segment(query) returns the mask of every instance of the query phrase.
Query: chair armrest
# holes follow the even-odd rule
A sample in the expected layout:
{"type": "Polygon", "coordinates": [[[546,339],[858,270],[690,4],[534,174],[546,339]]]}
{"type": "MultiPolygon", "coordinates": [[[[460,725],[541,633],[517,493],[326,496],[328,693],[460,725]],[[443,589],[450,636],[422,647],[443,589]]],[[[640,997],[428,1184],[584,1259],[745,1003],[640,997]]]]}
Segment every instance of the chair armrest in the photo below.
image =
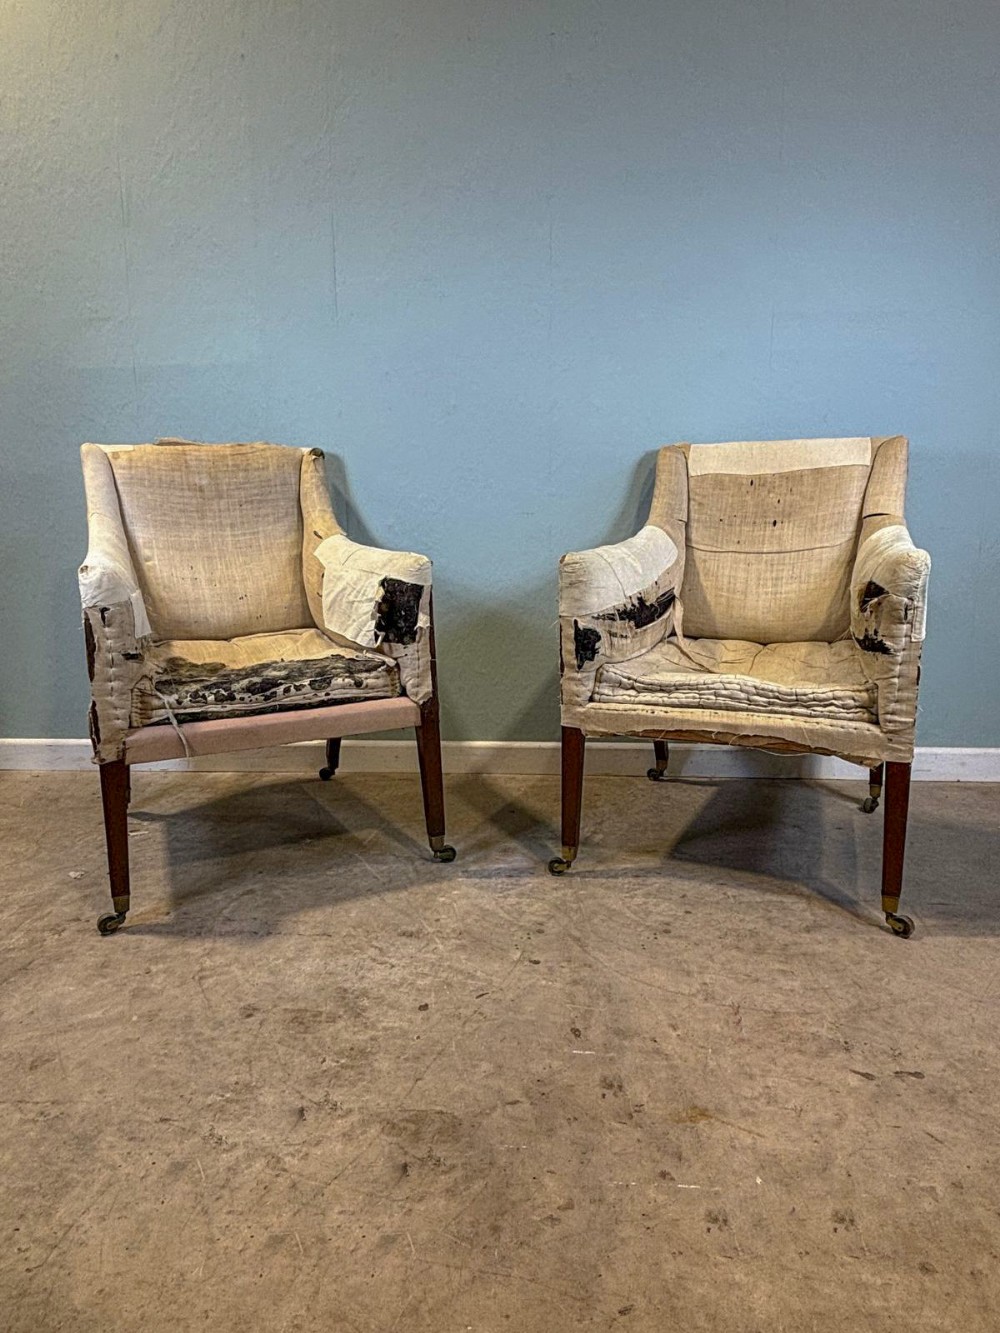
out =
{"type": "Polygon", "coordinates": [[[582,702],[589,698],[598,666],[605,661],[622,661],[651,649],[671,630],[684,556],[670,536],[656,524],[647,524],[636,535],[619,543],[567,554],[561,559],[559,573],[559,605],[562,651],[563,702],[582,702]]]}
{"type": "Polygon", "coordinates": [[[151,633],[150,623],[126,541],[120,527],[101,513],[92,511],[88,516],[89,542],[87,554],[77,573],[82,609],[105,608],[126,604],[131,608],[136,640],[147,638],[151,633]]]}
{"type": "Polygon", "coordinates": [[[88,552],[78,572],[92,699],[89,716],[95,759],[101,762],[122,758],[124,738],[130,724],[132,690],[146,670],[144,649],[151,635],[151,627],[123,527],[111,468],[103,448],[85,443],[81,451],[88,512],[88,552]]]}
{"type": "Polygon", "coordinates": [[[425,703],[434,692],[434,667],[430,649],[432,563],[427,557],[414,553],[385,550],[361,545],[339,532],[324,539],[313,552],[322,567],[322,615],[324,628],[331,634],[365,648],[377,648],[396,659],[404,691],[417,703],[425,703]]]}
{"type": "Polygon", "coordinates": [[[323,621],[328,630],[364,647],[378,647],[385,643],[405,645],[415,642],[419,631],[429,625],[428,603],[431,584],[431,561],[426,557],[413,553],[390,551],[357,544],[341,532],[324,539],[314,552],[323,567],[323,621]]]}
{"type": "Polygon", "coordinates": [[[151,634],[150,626],[123,525],[112,471],[105,450],[98,445],[84,444],[81,451],[87,507],[88,535],[88,552],[78,572],[81,601],[83,609],[107,607],[128,603],[132,608],[135,636],[139,640],[151,634]]]}
{"type": "Polygon", "coordinates": [[[851,634],[859,650],[863,672],[877,686],[879,723],[883,731],[897,731],[915,727],[917,677],[926,621],[926,603],[930,556],[914,545],[903,521],[881,515],[877,521],[868,520],[856,555],[851,584],[851,634]]]}

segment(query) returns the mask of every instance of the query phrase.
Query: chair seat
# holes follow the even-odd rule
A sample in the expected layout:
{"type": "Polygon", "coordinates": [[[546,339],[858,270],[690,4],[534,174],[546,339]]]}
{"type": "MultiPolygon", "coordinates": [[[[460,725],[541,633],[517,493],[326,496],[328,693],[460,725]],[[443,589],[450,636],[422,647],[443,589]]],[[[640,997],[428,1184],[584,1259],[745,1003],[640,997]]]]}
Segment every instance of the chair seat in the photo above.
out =
{"type": "Polygon", "coordinates": [[[154,669],[133,691],[131,725],[137,727],[169,721],[171,716],[182,723],[396,697],[402,694],[397,664],[378,653],[339,645],[315,627],[222,640],[167,640],[154,643],[146,654],[154,669]]]}
{"type": "Polygon", "coordinates": [[[597,673],[593,702],[668,709],[705,709],[870,723],[877,721],[876,689],[862,674],[859,652],[852,641],[759,644],[737,640],[690,639],[684,647],[672,636],[646,653],[624,662],[604,664],[597,673]]]}

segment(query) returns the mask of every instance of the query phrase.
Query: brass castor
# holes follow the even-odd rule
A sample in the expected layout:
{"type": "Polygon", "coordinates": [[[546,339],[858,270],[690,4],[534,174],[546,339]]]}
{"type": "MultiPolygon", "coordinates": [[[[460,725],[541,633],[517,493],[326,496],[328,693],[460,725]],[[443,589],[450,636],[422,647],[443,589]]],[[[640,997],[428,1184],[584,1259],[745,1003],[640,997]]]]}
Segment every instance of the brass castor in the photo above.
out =
{"type": "Polygon", "coordinates": [[[863,801],[860,808],[864,813],[869,814],[874,813],[879,804],[879,799],[868,795],[863,801]]]}
{"type": "Polygon", "coordinates": [[[913,933],[915,928],[913,920],[907,916],[889,912],[885,916],[886,921],[894,935],[904,938],[909,938],[913,933]]]}
{"type": "Polygon", "coordinates": [[[666,781],[668,776],[666,771],[651,767],[647,771],[647,778],[652,782],[659,782],[666,781]]]}
{"type": "Polygon", "coordinates": [[[457,856],[457,852],[454,846],[449,845],[445,845],[433,851],[434,860],[438,862],[449,863],[454,861],[457,856]]]}
{"type": "Polygon", "coordinates": [[[102,937],[116,933],[120,927],[125,923],[127,913],[123,912],[115,912],[101,915],[97,922],[97,928],[102,937]]]}
{"type": "Polygon", "coordinates": [[[554,857],[548,863],[548,869],[551,874],[556,875],[564,875],[571,869],[572,862],[559,857],[554,857]]]}
{"type": "Polygon", "coordinates": [[[335,774],[336,771],[324,765],[319,771],[318,776],[323,782],[330,781],[335,774]]]}

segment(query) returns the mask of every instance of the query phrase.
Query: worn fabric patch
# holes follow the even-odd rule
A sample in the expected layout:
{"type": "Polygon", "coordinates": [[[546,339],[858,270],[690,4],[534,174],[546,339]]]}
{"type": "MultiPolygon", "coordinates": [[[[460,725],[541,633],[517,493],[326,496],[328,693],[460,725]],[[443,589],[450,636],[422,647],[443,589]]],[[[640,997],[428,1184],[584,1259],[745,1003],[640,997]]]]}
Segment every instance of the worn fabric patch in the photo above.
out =
{"type": "Polygon", "coordinates": [[[663,529],[654,525],[646,525],[634,536],[621,542],[567,554],[560,563],[560,614],[569,617],[593,617],[600,614],[617,615],[618,610],[633,607],[637,598],[648,594],[648,590],[679,559],[677,546],[663,529]]]}
{"type": "Polygon", "coordinates": [[[131,723],[134,727],[175,719],[182,722],[263,713],[396,696],[401,692],[396,664],[377,653],[349,652],[337,646],[318,630],[308,629],[280,634],[249,636],[228,641],[169,641],[153,644],[147,655],[147,675],[134,689],[131,723]]]}
{"type": "Polygon", "coordinates": [[[429,558],[414,553],[390,551],[359,545],[340,532],[322,541],[314,553],[324,568],[322,604],[324,623],[329,630],[365,647],[373,647],[383,642],[408,642],[391,636],[397,632],[415,634],[416,628],[427,628],[429,620],[424,593],[430,587],[432,567],[429,558]],[[412,595],[398,589],[399,584],[415,585],[421,589],[415,625],[411,625],[412,595]],[[403,604],[408,596],[410,600],[410,609],[403,604]]]}

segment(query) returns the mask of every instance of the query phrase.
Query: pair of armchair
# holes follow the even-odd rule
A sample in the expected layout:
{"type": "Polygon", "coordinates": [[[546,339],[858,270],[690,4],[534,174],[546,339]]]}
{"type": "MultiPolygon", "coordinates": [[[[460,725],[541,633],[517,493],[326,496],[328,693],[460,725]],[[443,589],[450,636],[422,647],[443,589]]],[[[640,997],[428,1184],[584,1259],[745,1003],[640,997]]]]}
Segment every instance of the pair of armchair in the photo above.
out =
{"type": "MultiPolygon", "coordinates": [[[[898,914],[929,558],[911,544],[903,519],[908,443],[901,437],[670,446],[660,451],[649,519],[628,541],[565,556],[560,566],[562,745],[562,854],[548,864],[554,875],[568,871],[579,851],[586,735],[630,735],[653,739],[655,781],[665,778],[671,739],[840,756],[870,769],[869,812],[886,786],[882,905],[893,933],[909,936],[913,922],[898,914]]],[[[318,738],[326,739],[325,779],[336,773],[342,736],[413,725],[416,735],[429,845],[437,861],[452,861],[456,851],[446,843],[429,559],[370,548],[347,539],[332,512],[320,450],[296,450],[264,443],[216,445],[167,440],[149,446],[82,446],[91,545],[79,576],[92,695],[89,727],[100,772],[113,908],[97,922],[104,935],[121,927],[130,904],[127,827],[131,764],[318,738]]]]}

